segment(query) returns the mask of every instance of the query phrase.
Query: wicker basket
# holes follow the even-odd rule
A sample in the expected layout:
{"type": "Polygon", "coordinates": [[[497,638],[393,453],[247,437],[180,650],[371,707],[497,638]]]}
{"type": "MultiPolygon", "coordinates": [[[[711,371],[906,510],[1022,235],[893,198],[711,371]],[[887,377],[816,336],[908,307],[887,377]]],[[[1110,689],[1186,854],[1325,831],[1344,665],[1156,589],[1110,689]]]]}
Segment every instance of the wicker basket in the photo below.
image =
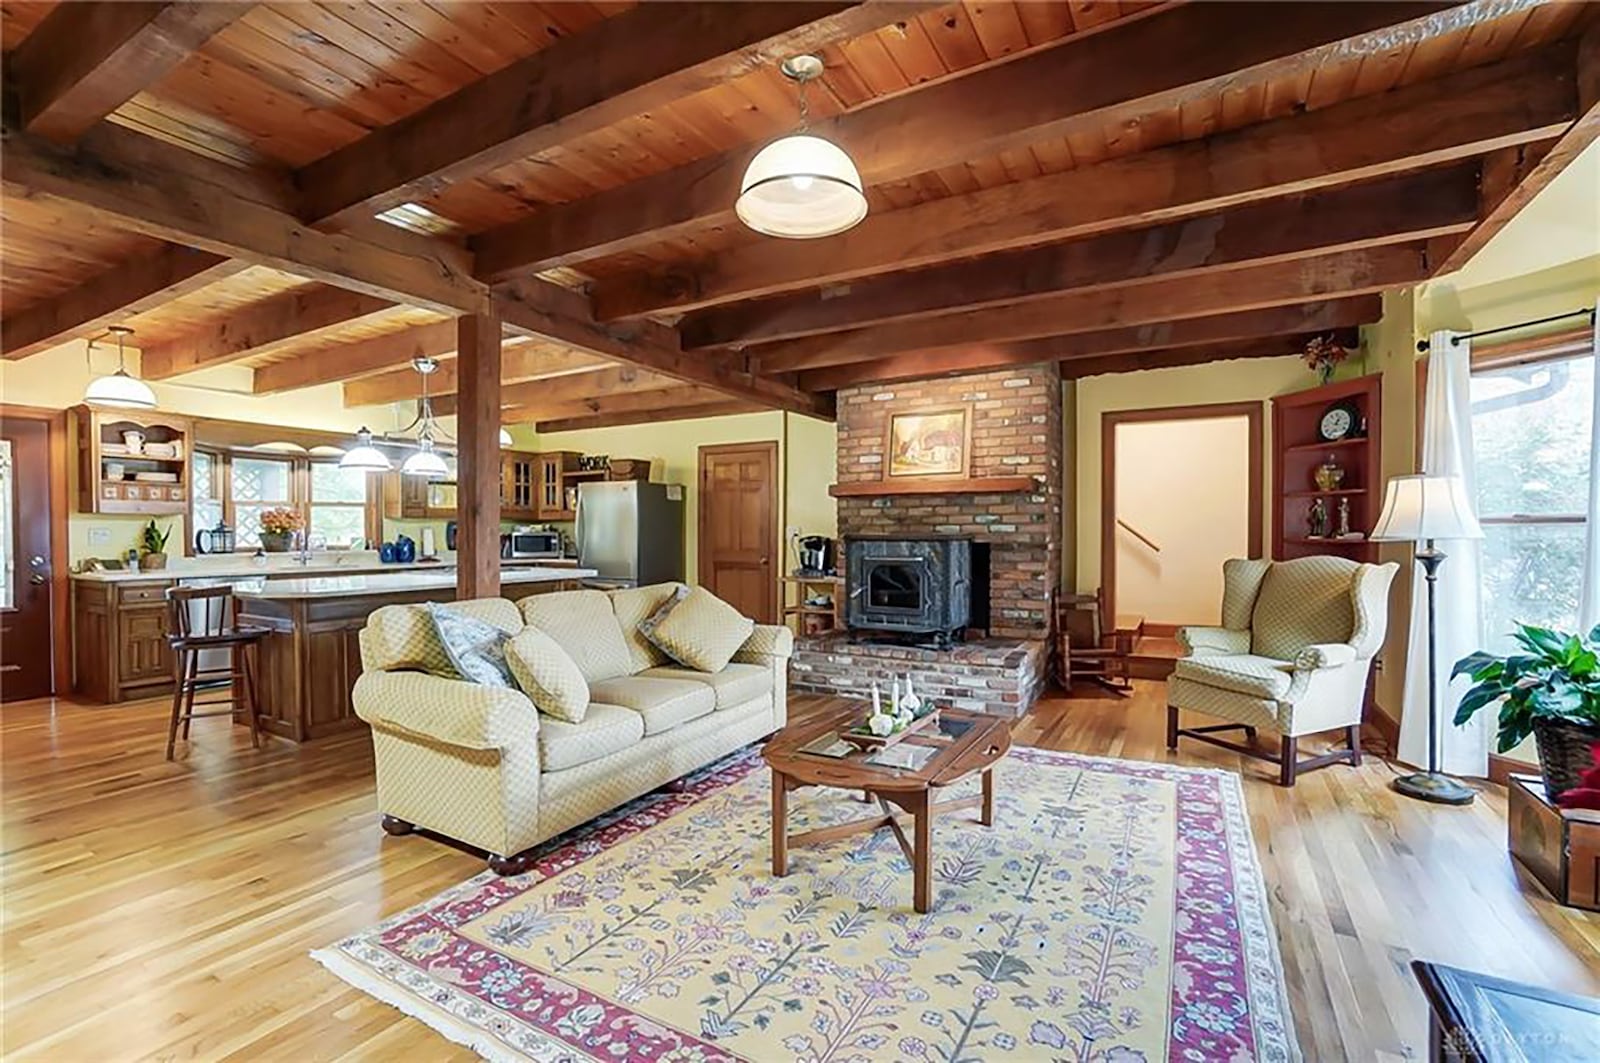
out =
{"type": "Polygon", "coordinates": [[[1579,724],[1553,719],[1535,719],[1533,728],[1546,795],[1554,802],[1563,793],[1580,785],[1580,776],[1595,765],[1594,747],[1600,740],[1600,726],[1579,724]]]}

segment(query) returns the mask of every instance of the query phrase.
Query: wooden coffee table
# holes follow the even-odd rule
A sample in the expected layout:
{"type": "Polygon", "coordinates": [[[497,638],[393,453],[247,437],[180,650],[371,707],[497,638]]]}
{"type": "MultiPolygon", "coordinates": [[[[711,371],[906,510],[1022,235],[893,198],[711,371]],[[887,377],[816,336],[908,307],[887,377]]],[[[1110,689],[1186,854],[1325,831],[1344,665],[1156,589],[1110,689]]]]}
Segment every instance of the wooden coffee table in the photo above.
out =
{"type": "Polygon", "coordinates": [[[804,751],[805,747],[826,743],[829,736],[862,722],[868,712],[864,703],[853,703],[788,726],[767,743],[762,754],[772,770],[772,873],[779,878],[787,874],[789,846],[826,843],[887,827],[891,829],[913,867],[915,911],[926,914],[931,908],[931,839],[934,814],[977,806],[981,824],[993,825],[993,766],[1011,749],[1010,720],[985,714],[942,709],[939,729],[906,737],[895,749],[918,747],[932,750],[931,757],[916,767],[895,767],[867,762],[875,754],[856,751],[841,759],[804,751]],[[877,801],[882,814],[789,836],[787,821],[788,792],[810,786],[821,786],[862,792],[868,802],[877,801]],[[936,792],[981,771],[981,794],[948,801],[935,801],[936,792]],[[912,815],[915,842],[910,841],[891,804],[912,815]]]}

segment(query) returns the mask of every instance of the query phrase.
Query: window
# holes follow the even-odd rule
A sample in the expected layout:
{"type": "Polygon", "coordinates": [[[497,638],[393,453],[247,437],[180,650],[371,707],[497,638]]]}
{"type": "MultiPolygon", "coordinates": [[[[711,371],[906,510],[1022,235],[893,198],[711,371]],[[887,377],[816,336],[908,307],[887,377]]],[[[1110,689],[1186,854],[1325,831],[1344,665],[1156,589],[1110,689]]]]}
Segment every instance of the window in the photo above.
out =
{"type": "Polygon", "coordinates": [[[368,506],[368,473],[340,469],[335,461],[296,457],[265,456],[254,453],[196,449],[192,466],[192,520],[195,530],[212,528],[221,520],[235,529],[235,550],[252,551],[260,546],[260,515],[266,509],[282,507],[296,509],[304,516],[312,544],[317,547],[345,548],[380,537],[377,510],[368,506]]]}
{"type": "Polygon", "coordinates": [[[1473,371],[1470,390],[1477,505],[1486,536],[1482,546],[1482,608],[1484,645],[1494,652],[1508,652],[1513,623],[1522,622],[1574,631],[1578,623],[1578,600],[1582,579],[1588,485],[1591,473],[1589,447],[1595,381],[1593,355],[1582,355],[1473,371]]]}
{"type": "Polygon", "coordinates": [[[313,462],[310,466],[310,508],[309,531],[314,540],[325,542],[327,546],[343,548],[366,538],[367,473],[353,469],[341,469],[336,462],[313,462]]]}

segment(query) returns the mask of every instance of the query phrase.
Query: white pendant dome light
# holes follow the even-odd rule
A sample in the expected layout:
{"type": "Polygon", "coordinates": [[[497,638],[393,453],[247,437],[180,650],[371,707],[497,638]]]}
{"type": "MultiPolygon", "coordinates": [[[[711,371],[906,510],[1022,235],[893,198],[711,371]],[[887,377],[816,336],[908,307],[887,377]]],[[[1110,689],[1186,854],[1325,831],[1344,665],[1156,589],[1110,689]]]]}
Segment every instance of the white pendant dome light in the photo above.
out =
{"type": "Polygon", "coordinates": [[[501,427],[499,430],[498,440],[500,448],[508,448],[512,446],[514,441],[508,429],[501,427]]]}
{"type": "Polygon", "coordinates": [[[421,394],[418,418],[414,423],[417,427],[417,451],[406,458],[400,469],[401,474],[424,476],[430,478],[441,478],[449,475],[449,469],[443,459],[435,450],[435,436],[443,433],[434,420],[427,388],[428,377],[437,370],[438,364],[434,359],[426,357],[416,357],[411,365],[421,378],[421,394]]]}
{"type": "Polygon", "coordinates": [[[392,468],[392,464],[387,456],[372,444],[372,433],[364,426],[356,433],[357,445],[344,453],[339,462],[339,468],[373,472],[386,472],[392,468]]]}
{"type": "Polygon", "coordinates": [[[824,237],[846,231],[864,219],[868,206],[859,174],[848,154],[831,142],[805,132],[808,116],[804,85],[822,75],[823,63],[817,56],[800,55],[783,61],[782,72],[798,85],[801,132],[776,140],[759,151],[746,168],[735,210],[741,221],[757,232],[776,237],[802,239],[824,237]]]}
{"type": "Polygon", "coordinates": [[[449,471],[445,461],[434,449],[434,441],[428,436],[424,435],[419,438],[417,451],[406,459],[400,469],[402,474],[423,476],[431,478],[441,478],[447,476],[449,471]]]}
{"type": "MultiPolygon", "coordinates": [[[[84,392],[83,401],[90,405],[121,408],[152,409],[157,406],[155,394],[148,385],[127,373],[125,366],[124,340],[134,332],[126,326],[110,326],[106,332],[116,337],[119,363],[116,373],[93,378],[84,392]]],[[[95,339],[90,339],[87,344],[86,359],[93,353],[95,339]]]]}

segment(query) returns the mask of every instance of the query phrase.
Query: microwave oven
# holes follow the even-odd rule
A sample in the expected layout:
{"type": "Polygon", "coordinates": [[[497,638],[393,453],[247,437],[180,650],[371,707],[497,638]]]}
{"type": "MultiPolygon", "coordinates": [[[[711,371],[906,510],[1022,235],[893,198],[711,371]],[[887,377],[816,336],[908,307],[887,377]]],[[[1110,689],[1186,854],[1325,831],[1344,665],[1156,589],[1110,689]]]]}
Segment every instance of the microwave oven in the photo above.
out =
{"type": "Polygon", "coordinates": [[[551,531],[514,530],[508,533],[508,557],[513,559],[538,558],[558,558],[562,556],[562,538],[559,532],[551,531]]]}

